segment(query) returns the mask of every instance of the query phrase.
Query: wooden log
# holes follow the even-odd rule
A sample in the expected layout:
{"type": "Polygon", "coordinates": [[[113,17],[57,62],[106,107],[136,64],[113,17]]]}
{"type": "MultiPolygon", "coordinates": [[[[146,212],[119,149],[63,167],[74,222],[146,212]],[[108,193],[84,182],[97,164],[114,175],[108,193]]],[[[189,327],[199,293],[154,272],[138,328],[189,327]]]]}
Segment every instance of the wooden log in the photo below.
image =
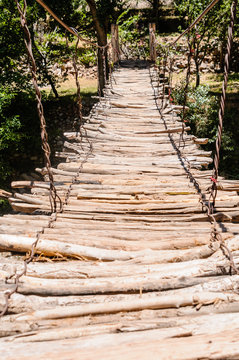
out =
{"type": "MultiPolygon", "coordinates": [[[[168,338],[165,331],[162,335],[162,330],[139,331],[135,334],[122,334],[96,335],[93,342],[90,338],[54,341],[45,346],[40,342],[33,342],[30,346],[26,346],[26,342],[20,343],[7,343],[8,353],[5,352],[3,360],[13,360],[12,354],[16,353],[25,360],[31,360],[33,352],[38,354],[38,359],[41,360],[48,358],[62,360],[67,358],[72,359],[76,359],[79,353],[81,354],[81,359],[86,360],[94,360],[96,351],[99,357],[106,360],[116,359],[117,360],[125,359],[132,360],[138,359],[147,360],[150,356],[153,360],[157,360],[160,353],[160,359],[165,360],[170,358],[175,359],[175,352],[177,355],[177,360],[196,360],[200,358],[213,360],[218,359],[236,359],[239,355],[237,340],[239,335],[237,327],[233,332],[229,329],[223,331],[210,334],[197,335],[193,336],[192,331],[186,331],[181,328],[171,332],[168,338]]],[[[1,345],[6,346],[6,342],[1,342],[1,345]]]]}
{"type": "MultiPolygon", "coordinates": [[[[157,272],[153,274],[144,274],[143,276],[119,277],[92,279],[88,279],[84,280],[76,279],[72,282],[67,279],[43,279],[28,277],[22,277],[18,289],[18,293],[25,294],[32,294],[44,296],[57,296],[80,295],[94,294],[117,293],[135,292],[135,293],[151,291],[161,291],[175,289],[185,288],[205,282],[205,278],[200,277],[194,278],[174,278],[162,279],[157,272]]],[[[1,286],[6,290],[11,289],[11,284],[1,286]]],[[[213,290],[215,288],[211,286],[213,290]]]]}
{"type": "Polygon", "coordinates": [[[16,199],[22,200],[31,204],[42,205],[47,204],[48,206],[49,201],[43,201],[31,195],[24,195],[17,193],[15,193],[14,196],[15,200],[16,199]]]}
{"type": "Polygon", "coordinates": [[[4,190],[0,189],[0,198],[2,198],[6,199],[12,196],[12,193],[8,192],[4,190]]]}
{"type": "Polygon", "coordinates": [[[89,326],[82,327],[60,328],[56,328],[52,330],[47,330],[43,331],[35,332],[35,334],[26,334],[26,338],[23,334],[19,339],[17,335],[14,340],[14,344],[15,343],[21,342],[26,343],[38,341],[37,342],[51,341],[63,339],[70,339],[83,337],[88,336],[94,336],[98,334],[104,334],[117,333],[120,328],[120,323],[116,324],[105,324],[89,326]]]}
{"type": "MultiPolygon", "coordinates": [[[[110,261],[115,260],[127,260],[132,257],[129,253],[122,251],[99,249],[92,247],[88,247],[77,245],[73,245],[68,243],[64,243],[55,241],[46,241],[40,239],[36,247],[36,253],[43,253],[49,255],[61,254],[67,256],[76,257],[82,257],[91,258],[110,261]]],[[[0,234],[0,248],[5,250],[7,249],[11,249],[11,251],[16,251],[25,252],[31,249],[32,244],[35,240],[34,238],[18,236],[0,234]]]]}
{"type": "MultiPolygon", "coordinates": [[[[158,273],[158,279],[177,278],[182,278],[186,276],[191,277],[207,277],[211,276],[222,275],[222,268],[228,268],[228,263],[223,256],[218,256],[211,257],[210,260],[206,259],[200,259],[183,262],[156,264],[149,263],[149,264],[132,263],[131,261],[120,261],[99,263],[97,262],[89,262],[75,261],[71,260],[66,262],[45,262],[47,263],[36,262],[29,264],[27,268],[27,275],[33,277],[49,279],[80,279],[105,278],[111,278],[119,275],[123,277],[129,277],[133,274],[135,275],[151,274],[158,273]]],[[[20,272],[23,268],[23,264],[21,260],[16,261],[15,259],[1,258],[1,263],[0,268],[2,280],[5,280],[7,276],[9,276],[16,271],[20,272]]],[[[238,265],[238,257],[235,257],[235,264],[238,265]]],[[[222,276],[218,279],[221,280],[222,276]]]]}
{"type": "Polygon", "coordinates": [[[190,294],[189,292],[183,296],[178,295],[173,297],[169,296],[161,296],[157,298],[141,299],[135,300],[131,302],[129,301],[113,302],[106,304],[94,304],[78,306],[64,307],[56,307],[52,309],[44,310],[38,310],[31,313],[21,314],[16,317],[14,321],[28,321],[42,319],[55,319],[81,316],[99,314],[115,313],[124,311],[136,311],[146,309],[180,308],[184,306],[201,304],[201,305],[214,303],[219,300],[227,302],[233,300],[233,295],[218,293],[213,293],[207,292],[190,294]]]}
{"type": "Polygon", "coordinates": [[[209,139],[207,138],[203,138],[201,139],[194,136],[192,138],[194,143],[197,144],[202,145],[207,144],[209,139]]]}
{"type": "MultiPolygon", "coordinates": [[[[207,245],[187,250],[163,250],[159,251],[155,250],[140,251],[132,252],[103,249],[72,244],[56,241],[39,240],[36,248],[36,252],[48,255],[62,254],[64,256],[79,258],[87,258],[103,260],[105,261],[122,260],[138,259],[138,261],[148,261],[149,258],[153,262],[163,263],[165,262],[186,261],[195,259],[208,257],[216,251],[212,249],[207,245]]],[[[8,250],[20,252],[25,252],[30,250],[35,239],[20,236],[0,234],[0,248],[4,250],[8,250]]],[[[231,240],[235,245],[235,249],[238,248],[238,241],[236,237],[231,240]]]]}
{"type": "Polygon", "coordinates": [[[50,189],[50,185],[46,183],[42,182],[32,181],[14,181],[11,183],[11,187],[14,188],[32,188],[37,187],[43,189],[50,189]]]}
{"type": "Polygon", "coordinates": [[[119,38],[118,29],[118,25],[114,24],[111,24],[111,28],[112,44],[112,60],[114,64],[118,63],[120,59],[120,55],[119,38]]]}
{"type": "MultiPolygon", "coordinates": [[[[212,323],[215,317],[217,325],[222,322],[218,319],[226,319],[225,314],[231,314],[229,318],[234,318],[231,322],[231,327],[237,320],[238,306],[238,302],[230,303],[221,302],[216,305],[209,305],[200,308],[200,313],[193,307],[183,307],[178,310],[173,308],[168,309],[150,310],[143,310],[139,312],[133,312],[121,314],[97,315],[93,317],[75,317],[70,320],[71,327],[92,325],[97,324],[108,324],[113,322],[121,325],[120,327],[121,331],[133,331],[142,330],[145,322],[151,325],[151,329],[155,327],[165,328],[172,327],[172,322],[175,326],[183,326],[197,323],[204,325],[209,315],[212,323]],[[160,319],[158,322],[156,319],[160,319]]],[[[146,293],[141,295],[137,294],[130,294],[111,295],[110,300],[108,295],[86,296],[48,297],[44,298],[39,296],[27,296],[19,294],[14,294],[11,298],[9,306],[10,312],[14,314],[23,312],[27,312],[55,306],[68,306],[95,303],[105,303],[113,301],[131,301],[140,297],[146,299],[152,297],[152,294],[146,293]]],[[[7,336],[32,331],[33,329],[37,330],[42,328],[55,329],[59,327],[63,328],[69,325],[68,319],[43,320],[24,322],[26,321],[14,321],[15,315],[10,315],[3,318],[0,325],[0,336],[7,336]]],[[[154,293],[156,297],[160,294],[154,293]]]]}

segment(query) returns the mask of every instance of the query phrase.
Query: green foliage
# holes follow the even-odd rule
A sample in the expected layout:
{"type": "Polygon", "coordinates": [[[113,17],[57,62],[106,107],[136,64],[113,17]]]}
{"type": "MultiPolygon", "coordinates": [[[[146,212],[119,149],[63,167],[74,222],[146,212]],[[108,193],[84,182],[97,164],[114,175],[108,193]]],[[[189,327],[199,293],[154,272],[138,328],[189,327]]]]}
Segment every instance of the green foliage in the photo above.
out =
{"type": "MultiPolygon", "coordinates": [[[[219,102],[217,98],[210,94],[210,87],[201,85],[196,88],[189,87],[187,103],[189,109],[187,112],[187,123],[191,128],[191,132],[199,138],[209,138],[208,145],[202,147],[207,150],[215,151],[215,143],[217,135],[218,121],[219,102]]],[[[221,157],[220,164],[220,169],[221,173],[229,177],[239,178],[239,149],[238,147],[239,139],[238,118],[236,109],[234,108],[227,107],[225,112],[224,121],[224,127],[222,135],[221,157]]],[[[184,102],[184,90],[185,84],[180,84],[173,90],[173,98],[175,102],[182,105],[184,102]]]]}
{"type": "Polygon", "coordinates": [[[0,215],[2,215],[6,213],[10,213],[12,209],[8,201],[9,200],[1,199],[0,200],[0,215]]]}
{"type": "MultiPolygon", "coordinates": [[[[200,75],[199,68],[206,55],[210,55],[215,52],[219,54],[216,60],[222,72],[223,70],[223,62],[226,45],[227,30],[230,20],[230,14],[231,0],[224,0],[219,2],[201,19],[200,23],[193,28],[187,35],[188,46],[196,67],[196,86],[200,85],[200,75]]],[[[203,11],[209,4],[208,0],[203,0],[199,1],[195,0],[175,0],[175,5],[178,13],[184,20],[187,28],[203,11]]],[[[236,23],[235,29],[235,33],[238,34],[238,26],[236,23]]]]}
{"type": "Polygon", "coordinates": [[[1,86],[0,89],[0,116],[1,120],[0,127],[0,178],[5,181],[10,172],[10,167],[7,159],[9,155],[13,148],[17,150],[22,137],[22,135],[20,131],[21,125],[18,115],[13,115],[9,114],[12,101],[15,97],[15,95],[9,88],[1,86]],[[7,156],[5,155],[7,150],[7,156]]]}
{"type": "Polygon", "coordinates": [[[141,13],[133,14],[135,15],[130,15],[130,9],[129,9],[121,13],[116,23],[119,25],[119,36],[121,45],[121,49],[125,54],[126,57],[141,57],[145,58],[149,55],[148,36],[148,23],[145,27],[145,23],[141,13]]]}
{"type": "Polygon", "coordinates": [[[133,14],[135,15],[130,15],[130,9],[127,9],[119,16],[117,20],[117,24],[119,25],[119,35],[121,39],[121,40],[134,43],[132,42],[138,41],[145,36],[148,31],[148,27],[145,26],[142,18],[142,14],[141,13],[133,14]]]}
{"type": "Polygon", "coordinates": [[[95,50],[93,47],[83,47],[78,49],[78,55],[81,62],[83,64],[89,67],[90,66],[97,65],[97,62],[95,50]]]}

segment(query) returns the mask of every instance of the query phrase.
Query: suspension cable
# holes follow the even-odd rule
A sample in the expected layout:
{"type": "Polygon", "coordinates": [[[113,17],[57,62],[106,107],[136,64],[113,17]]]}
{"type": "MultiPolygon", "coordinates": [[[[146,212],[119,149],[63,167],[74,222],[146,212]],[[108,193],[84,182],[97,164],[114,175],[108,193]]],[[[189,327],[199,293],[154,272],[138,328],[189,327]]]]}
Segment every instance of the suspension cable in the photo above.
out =
{"type": "Polygon", "coordinates": [[[52,17],[68,31],[73,35],[79,38],[81,41],[96,47],[103,49],[108,47],[110,43],[110,42],[103,46],[101,46],[96,43],[86,39],[81,36],[75,28],[69,26],[64,22],[51,10],[49,6],[48,6],[41,0],[36,0],[52,17]]]}
{"type": "Polygon", "coordinates": [[[35,89],[37,102],[37,108],[40,121],[41,129],[42,148],[44,152],[45,164],[47,171],[49,179],[50,185],[49,197],[51,209],[51,215],[48,222],[46,227],[42,227],[41,230],[37,231],[35,240],[31,246],[30,254],[24,261],[23,265],[23,269],[19,274],[14,274],[8,278],[8,280],[13,278],[14,282],[14,287],[10,290],[5,292],[4,296],[5,298],[5,303],[3,308],[0,313],[0,317],[4,315],[7,312],[9,304],[9,300],[13,294],[17,292],[20,280],[22,276],[26,275],[27,271],[27,266],[34,258],[35,253],[37,245],[40,239],[40,235],[44,233],[45,229],[52,227],[52,225],[56,220],[58,212],[62,210],[62,202],[60,198],[57,194],[54,182],[53,174],[51,168],[51,163],[50,158],[51,152],[50,147],[48,141],[48,135],[46,129],[46,124],[43,107],[41,99],[41,93],[37,83],[37,79],[36,72],[37,70],[35,61],[32,50],[32,46],[31,35],[28,27],[26,18],[27,4],[26,0],[23,3],[23,7],[19,4],[18,0],[14,0],[17,6],[20,16],[21,25],[23,29],[24,33],[24,40],[27,51],[29,58],[32,76],[32,81],[35,89]],[[57,199],[59,202],[59,210],[57,207],[57,199]]]}
{"type": "Polygon", "coordinates": [[[181,146],[181,142],[183,142],[183,150],[185,146],[184,134],[185,130],[185,124],[186,118],[185,120],[186,114],[186,109],[188,98],[188,94],[190,81],[191,69],[191,62],[193,49],[192,48],[192,44],[189,37],[188,42],[188,50],[187,65],[187,69],[185,85],[184,90],[183,108],[182,111],[182,132],[180,135],[179,143],[179,147],[181,146]]]}
{"type": "Polygon", "coordinates": [[[48,141],[48,134],[46,128],[46,123],[42,101],[41,93],[37,81],[37,74],[36,76],[37,69],[35,60],[32,49],[32,44],[31,35],[27,23],[26,16],[27,4],[26,0],[24,0],[23,9],[17,0],[15,0],[20,16],[21,25],[23,29],[24,33],[24,40],[28,56],[31,69],[32,79],[33,85],[35,90],[37,102],[37,108],[38,114],[40,121],[41,131],[42,147],[44,154],[45,164],[49,178],[50,184],[50,191],[49,196],[50,198],[51,212],[57,212],[57,200],[59,200],[60,208],[62,207],[61,200],[57,194],[56,189],[54,185],[54,181],[53,174],[51,168],[51,159],[50,161],[51,150],[48,141]]]}
{"type": "Polygon", "coordinates": [[[219,111],[218,115],[219,119],[218,129],[216,143],[216,152],[214,158],[214,165],[212,177],[211,176],[212,184],[210,198],[212,201],[211,213],[213,213],[213,208],[215,205],[215,201],[217,193],[217,182],[219,170],[220,151],[222,140],[222,134],[224,114],[225,110],[226,92],[228,80],[230,60],[231,56],[231,52],[233,40],[234,26],[236,17],[236,13],[238,0],[233,0],[231,7],[231,16],[230,23],[228,29],[227,47],[227,51],[225,56],[224,67],[224,78],[222,86],[222,91],[219,111]]]}
{"type": "MultiPolygon", "coordinates": [[[[219,119],[218,129],[216,143],[216,152],[214,158],[214,166],[212,175],[211,179],[212,183],[211,187],[209,189],[210,192],[209,199],[206,201],[201,192],[199,192],[200,197],[200,201],[207,214],[210,221],[212,225],[211,234],[211,242],[210,246],[214,249],[214,243],[218,244],[221,250],[224,255],[228,260],[230,265],[230,274],[232,269],[236,274],[239,274],[239,271],[236,266],[234,261],[233,256],[230,250],[224,242],[220,233],[217,228],[217,222],[216,218],[214,214],[215,208],[215,204],[217,193],[217,182],[219,171],[220,150],[222,141],[223,120],[224,116],[225,108],[226,92],[229,72],[229,68],[233,38],[233,34],[238,0],[233,0],[231,7],[230,13],[231,13],[230,19],[230,23],[228,29],[227,47],[227,51],[225,56],[224,69],[224,78],[222,86],[222,92],[219,111],[218,115],[219,119]]],[[[205,14],[205,10],[185,32],[178,37],[174,43],[176,43],[180,37],[193,28],[196,23],[200,21],[205,14]]],[[[208,12],[217,2],[212,2],[208,7],[208,12]]],[[[198,184],[195,179],[193,182],[198,190],[198,184]]],[[[181,153],[179,149],[177,150],[181,158],[181,153]]],[[[189,170],[186,171],[189,173],[189,170]]]]}
{"type": "Polygon", "coordinates": [[[218,0],[213,0],[204,10],[193,22],[189,27],[174,40],[171,44],[171,45],[175,45],[179,40],[180,39],[193,28],[196,24],[200,22],[205,15],[220,1],[218,0]]]}

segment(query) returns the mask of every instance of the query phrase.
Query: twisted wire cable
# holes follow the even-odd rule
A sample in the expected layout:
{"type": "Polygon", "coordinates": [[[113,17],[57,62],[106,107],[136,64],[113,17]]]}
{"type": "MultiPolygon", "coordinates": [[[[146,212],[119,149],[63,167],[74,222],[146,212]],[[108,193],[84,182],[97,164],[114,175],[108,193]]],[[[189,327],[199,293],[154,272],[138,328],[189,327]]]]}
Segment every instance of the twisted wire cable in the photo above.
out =
{"type": "Polygon", "coordinates": [[[47,172],[49,178],[50,186],[49,198],[51,207],[51,212],[57,212],[57,200],[59,200],[60,207],[61,209],[61,200],[57,194],[54,184],[53,174],[51,168],[51,161],[50,159],[51,151],[48,140],[48,134],[46,128],[46,124],[42,102],[41,93],[37,81],[37,74],[36,76],[37,68],[32,49],[31,35],[28,27],[26,18],[27,4],[26,0],[24,0],[23,9],[19,3],[18,0],[14,0],[17,6],[20,16],[20,20],[24,33],[24,40],[29,60],[31,71],[32,76],[32,80],[36,95],[37,103],[37,108],[38,114],[40,121],[41,133],[42,147],[44,154],[45,164],[47,172]]]}

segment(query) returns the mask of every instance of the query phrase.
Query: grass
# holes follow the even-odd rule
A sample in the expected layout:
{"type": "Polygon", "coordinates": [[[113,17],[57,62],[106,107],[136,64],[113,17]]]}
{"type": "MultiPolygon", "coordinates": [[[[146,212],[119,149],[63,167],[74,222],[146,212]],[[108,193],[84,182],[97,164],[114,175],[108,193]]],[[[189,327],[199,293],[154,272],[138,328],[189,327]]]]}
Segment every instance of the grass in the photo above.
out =
{"type": "MultiPolygon", "coordinates": [[[[223,74],[203,74],[201,78],[202,83],[206,83],[210,86],[211,92],[212,92],[216,95],[221,93],[223,78],[223,74]]],[[[239,73],[230,73],[229,76],[227,89],[227,93],[231,95],[235,94],[235,95],[239,96],[239,73]]]]}
{"type": "MultiPolygon", "coordinates": [[[[64,122],[67,117],[71,119],[73,125],[76,96],[76,86],[74,77],[72,76],[65,81],[60,83],[58,88],[59,98],[57,100],[51,92],[51,88],[49,86],[42,88],[44,92],[43,102],[45,115],[47,123],[47,128],[52,154],[57,150],[57,142],[56,138],[63,137],[64,131],[72,130],[74,128],[64,122]]],[[[10,186],[11,181],[19,179],[22,173],[27,173],[34,172],[35,167],[39,167],[43,166],[43,156],[41,148],[39,122],[36,111],[36,105],[35,100],[28,102],[30,103],[21,107],[23,108],[18,110],[25,122],[29,123],[31,129],[28,133],[28,138],[24,142],[19,150],[15,152],[20,156],[9,159],[11,167],[11,173],[5,181],[1,181],[1,187],[7,190],[11,191],[10,186]],[[33,156],[35,160],[31,159],[33,156]]],[[[92,96],[97,94],[97,79],[80,78],[81,92],[83,108],[83,114],[87,116],[96,99],[92,99],[92,96]]],[[[11,211],[8,201],[0,199],[0,216],[11,211]]]]}
{"type": "MultiPolygon", "coordinates": [[[[208,85],[212,94],[217,96],[221,94],[222,90],[223,76],[223,74],[209,73],[201,73],[200,78],[200,84],[203,85],[208,85]]],[[[231,98],[238,98],[239,96],[239,73],[230,73],[229,76],[227,89],[227,93],[230,97],[231,98]]],[[[173,86],[174,86],[178,83],[184,81],[186,76],[186,70],[183,71],[177,74],[173,74],[173,86]]],[[[195,75],[191,75],[190,80],[191,85],[195,85],[195,75]]]]}
{"type": "MultiPolygon", "coordinates": [[[[59,96],[60,97],[67,96],[76,94],[76,86],[75,79],[74,77],[70,75],[65,81],[60,82],[58,86],[57,85],[57,89],[59,96]]],[[[88,95],[97,93],[97,79],[83,78],[79,78],[79,84],[80,82],[82,96],[86,96],[88,95]]],[[[50,86],[46,86],[48,87],[43,87],[42,89],[46,94],[47,96],[52,95],[53,97],[52,91],[50,86]]]]}
{"type": "MultiPolygon", "coordinates": [[[[76,92],[76,87],[75,80],[73,76],[69,76],[69,78],[65,81],[61,83],[57,89],[59,94],[59,96],[68,95],[74,95],[76,92]]],[[[81,78],[79,80],[81,88],[82,95],[85,94],[85,95],[98,92],[97,91],[97,80],[95,79],[81,78]]]]}

